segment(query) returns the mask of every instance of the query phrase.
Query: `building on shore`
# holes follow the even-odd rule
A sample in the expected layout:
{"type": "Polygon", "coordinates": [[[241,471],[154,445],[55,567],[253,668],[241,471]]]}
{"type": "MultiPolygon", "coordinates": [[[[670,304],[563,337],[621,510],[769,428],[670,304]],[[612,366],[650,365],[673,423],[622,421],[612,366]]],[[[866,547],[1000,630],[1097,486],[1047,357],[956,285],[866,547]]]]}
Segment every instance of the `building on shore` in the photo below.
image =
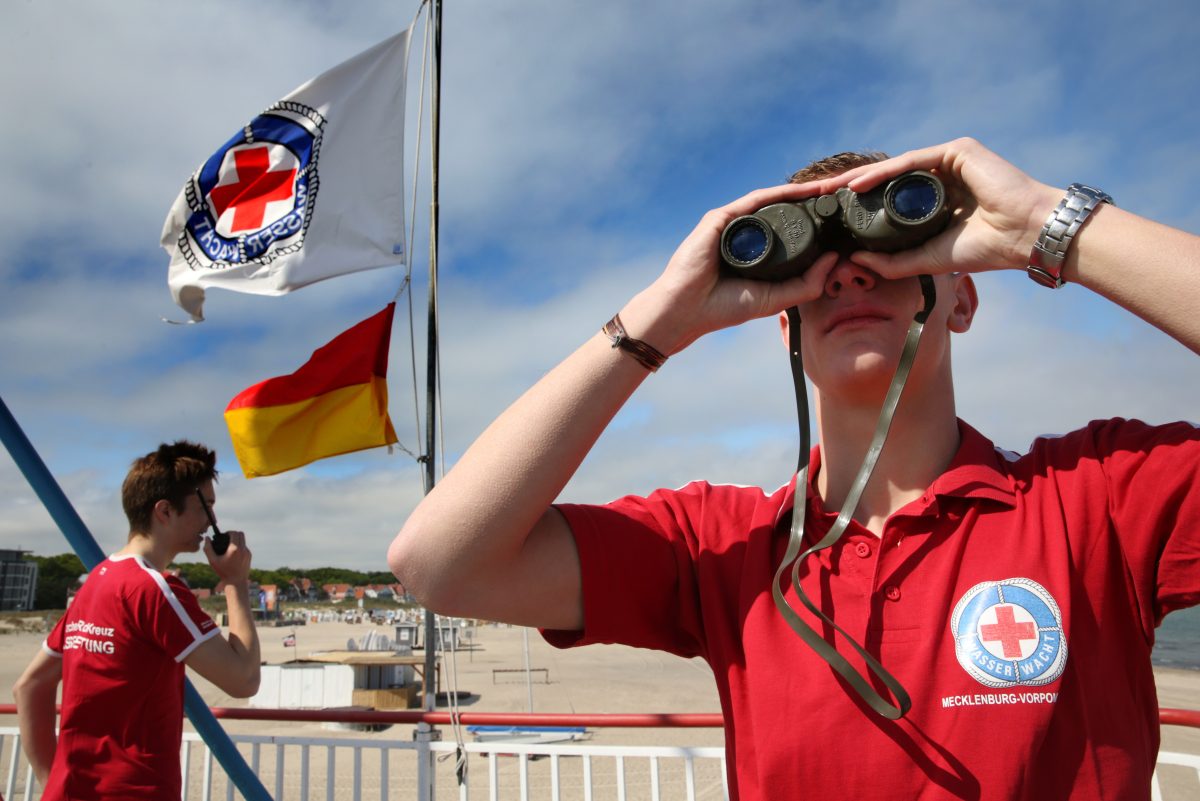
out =
{"type": "Polygon", "coordinates": [[[19,550],[0,550],[0,611],[26,611],[34,609],[34,605],[38,574],[38,566],[36,562],[26,560],[24,556],[31,552],[19,550]]]}

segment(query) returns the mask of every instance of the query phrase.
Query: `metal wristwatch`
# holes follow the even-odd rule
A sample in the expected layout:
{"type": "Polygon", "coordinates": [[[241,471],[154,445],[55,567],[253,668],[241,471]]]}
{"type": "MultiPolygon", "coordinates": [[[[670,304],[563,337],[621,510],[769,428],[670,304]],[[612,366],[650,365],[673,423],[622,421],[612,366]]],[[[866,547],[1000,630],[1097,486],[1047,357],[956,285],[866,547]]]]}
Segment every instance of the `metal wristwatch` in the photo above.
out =
{"type": "Polygon", "coordinates": [[[1074,182],[1068,187],[1066,195],[1049,217],[1033,247],[1027,269],[1028,276],[1036,282],[1049,288],[1060,288],[1064,283],[1061,274],[1067,251],[1074,237],[1095,208],[1100,203],[1114,204],[1111,196],[1101,190],[1074,182]]]}

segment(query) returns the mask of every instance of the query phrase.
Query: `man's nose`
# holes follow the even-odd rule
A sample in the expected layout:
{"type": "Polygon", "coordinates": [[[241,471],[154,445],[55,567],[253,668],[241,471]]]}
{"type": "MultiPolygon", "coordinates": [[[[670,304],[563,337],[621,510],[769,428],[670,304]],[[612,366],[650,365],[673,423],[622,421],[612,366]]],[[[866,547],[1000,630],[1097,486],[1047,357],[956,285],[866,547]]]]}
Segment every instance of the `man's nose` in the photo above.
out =
{"type": "Polygon", "coordinates": [[[842,292],[852,289],[866,292],[874,288],[877,280],[875,274],[863,267],[843,257],[829,274],[826,280],[824,288],[825,294],[834,298],[839,297],[842,292]]]}

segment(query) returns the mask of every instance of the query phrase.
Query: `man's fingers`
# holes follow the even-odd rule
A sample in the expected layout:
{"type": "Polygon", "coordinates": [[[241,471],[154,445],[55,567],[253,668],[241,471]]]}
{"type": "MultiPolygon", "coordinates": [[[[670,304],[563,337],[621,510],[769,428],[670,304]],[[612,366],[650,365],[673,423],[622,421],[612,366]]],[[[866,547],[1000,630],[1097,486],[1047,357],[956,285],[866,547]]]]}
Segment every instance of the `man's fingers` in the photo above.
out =
{"type": "Polygon", "coordinates": [[[715,210],[726,223],[737,217],[753,213],[768,205],[783,202],[797,202],[821,193],[813,182],[804,184],[786,184],[755,190],[720,208],[715,210]]]}
{"type": "Polygon", "coordinates": [[[851,254],[850,259],[855,263],[874,272],[885,279],[894,279],[927,273],[932,274],[939,272],[934,266],[936,261],[931,256],[926,245],[918,248],[890,254],[866,251],[859,251],[851,254]]]}
{"type": "Polygon", "coordinates": [[[948,166],[958,160],[964,153],[980,147],[975,140],[968,138],[961,138],[940,145],[909,151],[887,160],[853,169],[842,175],[846,185],[856,192],[866,191],[895,176],[913,170],[949,170],[948,166]]]}
{"type": "Polygon", "coordinates": [[[822,294],[826,280],[840,258],[838,252],[830,251],[820,255],[801,275],[776,283],[767,285],[770,287],[767,314],[774,314],[798,304],[814,300],[822,294]]]}

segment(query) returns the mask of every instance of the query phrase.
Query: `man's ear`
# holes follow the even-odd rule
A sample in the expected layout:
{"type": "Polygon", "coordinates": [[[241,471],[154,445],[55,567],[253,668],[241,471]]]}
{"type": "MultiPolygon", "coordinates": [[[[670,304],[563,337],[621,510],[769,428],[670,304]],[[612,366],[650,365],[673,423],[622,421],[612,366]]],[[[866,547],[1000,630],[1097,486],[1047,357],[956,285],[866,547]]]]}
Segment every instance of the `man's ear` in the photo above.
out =
{"type": "Polygon", "coordinates": [[[167,499],[160,499],[155,504],[153,508],[153,518],[158,522],[163,524],[168,523],[172,516],[176,514],[175,510],[167,499]]]}
{"type": "Polygon", "coordinates": [[[790,326],[787,311],[783,311],[778,314],[777,317],[780,328],[781,336],[781,340],[784,346],[785,350],[789,348],[789,342],[790,326]]]}
{"type": "Polygon", "coordinates": [[[952,297],[954,302],[947,319],[947,325],[950,331],[957,333],[964,333],[969,330],[978,307],[978,295],[972,276],[968,274],[953,275],[954,280],[952,297]]]}

